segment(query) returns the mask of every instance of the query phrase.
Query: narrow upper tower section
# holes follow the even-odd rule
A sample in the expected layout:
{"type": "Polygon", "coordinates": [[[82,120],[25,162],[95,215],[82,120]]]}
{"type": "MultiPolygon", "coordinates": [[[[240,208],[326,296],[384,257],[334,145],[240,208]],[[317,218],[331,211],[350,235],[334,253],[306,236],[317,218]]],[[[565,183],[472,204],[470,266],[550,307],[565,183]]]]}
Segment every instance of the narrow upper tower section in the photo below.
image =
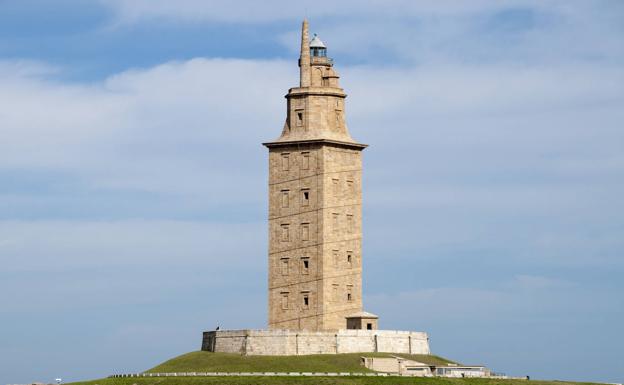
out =
{"type": "Polygon", "coordinates": [[[346,96],[344,91],[339,85],[339,77],[333,67],[333,60],[327,56],[327,48],[318,36],[314,35],[313,40],[309,40],[308,21],[304,20],[302,26],[300,59],[299,57],[300,77],[299,87],[291,88],[286,96],[288,104],[287,118],[281,136],[274,142],[286,142],[316,140],[325,140],[343,143],[358,144],[350,136],[344,117],[344,100],[346,96]]]}

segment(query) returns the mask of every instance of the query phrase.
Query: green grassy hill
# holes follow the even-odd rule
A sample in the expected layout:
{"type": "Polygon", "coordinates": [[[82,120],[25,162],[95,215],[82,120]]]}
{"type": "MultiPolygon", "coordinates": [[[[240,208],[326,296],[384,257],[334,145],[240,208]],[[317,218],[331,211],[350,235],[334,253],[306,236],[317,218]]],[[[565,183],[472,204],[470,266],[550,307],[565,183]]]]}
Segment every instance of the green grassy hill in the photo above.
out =
{"type": "Polygon", "coordinates": [[[595,385],[590,383],[554,381],[535,381],[494,379],[464,378],[428,378],[406,377],[202,377],[162,377],[158,378],[110,378],[84,382],[71,383],[74,385],[204,385],[528,385],[595,385]]]}
{"type": "MultiPolygon", "coordinates": [[[[348,372],[361,373],[370,371],[360,365],[360,356],[387,357],[393,354],[381,353],[366,353],[327,355],[293,356],[243,356],[236,354],[202,352],[198,351],[185,354],[167,361],[145,372],[148,373],[197,372],[348,372]]],[[[551,381],[536,381],[457,378],[373,377],[279,377],[196,377],[108,378],[90,381],[72,383],[72,385],[258,385],[409,385],[582,385],[585,383],[551,381]]],[[[440,357],[431,355],[415,355],[395,354],[403,357],[430,364],[438,365],[453,362],[440,357]]]]}
{"type": "MultiPolygon", "coordinates": [[[[238,354],[216,353],[198,351],[182,355],[167,361],[147,371],[149,373],[190,372],[372,372],[359,364],[361,356],[374,357],[390,357],[394,354],[382,353],[363,353],[328,355],[282,356],[242,356],[238,354]]],[[[400,356],[429,364],[442,364],[452,362],[443,358],[431,355],[415,355],[395,354],[400,356]]]]}

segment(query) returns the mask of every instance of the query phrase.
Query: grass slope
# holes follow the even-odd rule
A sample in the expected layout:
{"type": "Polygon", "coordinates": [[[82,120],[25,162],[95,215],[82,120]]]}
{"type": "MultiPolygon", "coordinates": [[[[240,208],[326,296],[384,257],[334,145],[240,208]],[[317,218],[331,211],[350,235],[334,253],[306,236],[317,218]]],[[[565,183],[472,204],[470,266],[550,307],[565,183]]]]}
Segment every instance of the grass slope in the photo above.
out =
{"type": "Polygon", "coordinates": [[[171,377],[161,378],[110,378],[85,382],[72,383],[71,385],[198,385],[320,385],[590,385],[590,383],[551,381],[499,380],[490,379],[448,378],[384,377],[206,377],[202,378],[192,377],[171,377]]]}
{"type": "MultiPolygon", "coordinates": [[[[149,373],[194,372],[372,372],[359,364],[361,356],[374,357],[389,357],[393,354],[383,353],[363,353],[328,355],[282,356],[243,356],[238,354],[216,353],[201,351],[196,351],[179,356],[165,362],[147,371],[149,373]]],[[[428,364],[437,365],[452,362],[443,358],[431,355],[414,355],[400,354],[400,356],[428,364]]]]}
{"type": "MultiPolygon", "coordinates": [[[[370,372],[360,365],[360,356],[387,357],[393,354],[381,353],[365,353],[330,355],[292,356],[243,356],[236,354],[202,352],[198,351],[185,354],[167,361],[147,371],[147,373],[166,372],[362,372],[370,372]]],[[[360,377],[267,377],[175,377],[131,378],[108,378],[90,381],[72,383],[71,385],[260,385],[424,385],[589,385],[589,383],[580,383],[556,381],[535,381],[457,378],[360,377]]],[[[414,355],[396,354],[403,357],[430,364],[442,364],[452,362],[443,358],[431,355],[414,355]]]]}

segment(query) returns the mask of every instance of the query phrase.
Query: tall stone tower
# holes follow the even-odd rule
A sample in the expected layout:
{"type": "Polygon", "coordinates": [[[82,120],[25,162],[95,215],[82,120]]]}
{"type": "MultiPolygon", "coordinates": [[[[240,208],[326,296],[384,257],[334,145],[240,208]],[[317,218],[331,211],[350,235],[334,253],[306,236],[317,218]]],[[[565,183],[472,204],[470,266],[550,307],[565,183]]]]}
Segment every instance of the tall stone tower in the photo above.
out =
{"type": "Polygon", "coordinates": [[[333,67],[333,61],[326,56],[326,47],[316,35],[310,42],[308,34],[308,24],[305,20],[302,26],[299,87],[291,88],[287,95],[287,117],[281,136],[273,142],[263,143],[269,150],[269,329],[339,330],[347,328],[347,317],[376,317],[362,312],[361,277],[362,268],[361,249],[362,232],[361,223],[361,152],[366,146],[351,139],[345,120],[345,94],[338,82],[339,78],[333,67]]]}
{"type": "Polygon", "coordinates": [[[362,311],[361,202],[361,152],[367,146],[352,140],[345,123],[345,93],[339,86],[332,60],[326,56],[326,47],[318,37],[309,40],[308,25],[305,20],[302,26],[299,86],[289,89],[287,96],[287,117],[281,136],[274,141],[263,144],[269,149],[269,330],[212,330],[203,332],[202,350],[250,355],[293,355],[377,352],[415,354],[430,354],[428,335],[424,332],[377,330],[377,315],[362,311]]]}

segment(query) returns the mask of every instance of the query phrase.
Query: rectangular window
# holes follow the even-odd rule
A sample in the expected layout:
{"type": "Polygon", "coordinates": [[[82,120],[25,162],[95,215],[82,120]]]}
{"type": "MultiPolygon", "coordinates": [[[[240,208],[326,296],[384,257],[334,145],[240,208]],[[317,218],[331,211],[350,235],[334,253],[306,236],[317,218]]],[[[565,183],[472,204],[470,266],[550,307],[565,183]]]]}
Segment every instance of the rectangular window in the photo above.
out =
{"type": "Polygon", "coordinates": [[[333,195],[338,195],[339,193],[339,179],[337,178],[333,178],[332,181],[332,189],[333,195]]]}
{"type": "Polygon", "coordinates": [[[280,258],[281,270],[281,274],[284,275],[288,275],[289,273],[289,259],[287,258],[282,258],[281,260],[280,258]]]}
{"type": "Polygon", "coordinates": [[[308,309],[310,304],[309,292],[302,292],[302,308],[304,309],[308,309]]]}
{"type": "Polygon", "coordinates": [[[336,127],[341,127],[342,123],[342,111],[340,110],[335,110],[336,122],[336,127]]]}
{"type": "Polygon", "coordinates": [[[308,152],[302,152],[301,155],[301,169],[306,170],[308,170],[310,166],[310,153],[308,152]]]}
{"type": "Polygon", "coordinates": [[[288,153],[282,153],[281,156],[281,165],[282,171],[288,171],[290,166],[289,161],[290,154],[288,153]]]}
{"type": "Polygon", "coordinates": [[[296,126],[301,127],[299,126],[303,126],[304,111],[302,110],[296,110],[296,126]]]}
{"type": "Polygon", "coordinates": [[[372,330],[372,323],[367,323],[367,330],[372,330]]]}
{"type": "Polygon", "coordinates": [[[310,227],[309,223],[302,223],[301,226],[301,240],[304,241],[308,241],[309,239],[309,235],[310,231],[309,227],[310,227]]]}
{"type": "Polygon", "coordinates": [[[354,231],[354,219],[353,214],[346,214],[347,223],[347,227],[350,233],[354,231]]]}
{"type": "Polygon", "coordinates": [[[347,179],[346,181],[347,187],[347,191],[348,189],[349,194],[353,194],[355,192],[354,185],[354,181],[351,179],[347,179]]]}
{"type": "Polygon", "coordinates": [[[281,207],[284,208],[288,208],[289,206],[289,190],[281,190],[281,207]]]}
{"type": "Polygon", "coordinates": [[[305,275],[309,274],[309,258],[305,257],[304,256],[301,260],[301,273],[305,275]]]}
{"type": "Polygon", "coordinates": [[[353,252],[351,251],[347,251],[347,264],[349,268],[352,268],[353,266],[353,252]]]}
{"type": "Polygon", "coordinates": [[[353,300],[353,286],[351,285],[347,285],[347,301],[350,302],[353,300]]]}
{"type": "Polygon", "coordinates": [[[339,265],[339,250],[332,250],[332,254],[334,267],[338,267],[339,265]]]}
{"type": "Polygon", "coordinates": [[[281,238],[280,238],[282,242],[288,242],[290,238],[289,225],[290,224],[282,224],[281,227],[281,238]]]}
{"type": "Polygon", "coordinates": [[[332,229],[334,233],[338,233],[339,227],[339,214],[337,213],[332,213],[332,229]]]}
{"type": "Polygon", "coordinates": [[[282,310],[286,310],[288,309],[289,301],[289,294],[288,292],[284,292],[282,293],[281,294],[281,304],[282,310]]]}
{"type": "Polygon", "coordinates": [[[302,189],[301,192],[301,206],[307,206],[309,205],[310,197],[310,190],[308,189],[302,189]]]}
{"type": "Polygon", "coordinates": [[[332,298],[334,302],[338,302],[339,298],[339,294],[338,296],[339,290],[339,285],[337,284],[333,284],[332,287],[332,298]]]}

